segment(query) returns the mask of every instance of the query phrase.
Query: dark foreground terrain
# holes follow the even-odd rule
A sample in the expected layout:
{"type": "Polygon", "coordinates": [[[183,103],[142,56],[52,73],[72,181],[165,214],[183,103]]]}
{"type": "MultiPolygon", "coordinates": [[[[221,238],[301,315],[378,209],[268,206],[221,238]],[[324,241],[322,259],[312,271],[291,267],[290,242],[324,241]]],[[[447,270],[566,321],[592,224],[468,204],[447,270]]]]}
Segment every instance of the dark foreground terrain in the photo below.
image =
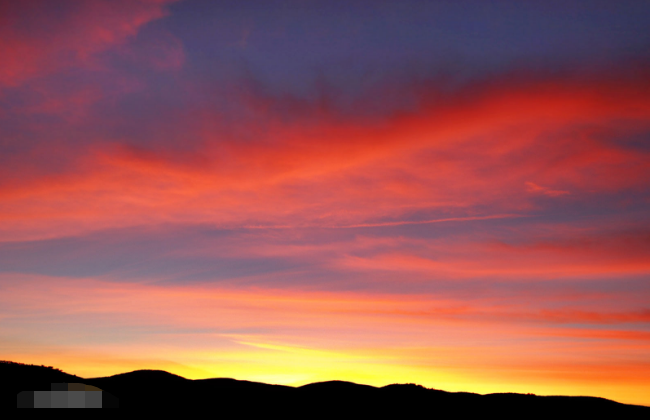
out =
{"type": "Polygon", "coordinates": [[[592,397],[544,396],[507,393],[482,395],[470,393],[453,393],[426,388],[412,384],[395,384],[379,388],[347,382],[335,381],[310,384],[298,388],[222,378],[214,379],[190,380],[164,371],[142,370],[107,377],[86,379],[49,367],[0,361],[0,407],[7,409],[17,408],[17,394],[22,391],[50,391],[52,383],[81,383],[99,388],[115,397],[121,409],[210,409],[219,414],[229,413],[243,415],[259,413],[266,415],[271,413],[309,415],[328,412],[339,415],[411,414],[436,416],[442,414],[465,415],[474,414],[478,415],[493,414],[510,417],[534,414],[563,415],[622,415],[626,418],[650,418],[650,407],[621,404],[607,399],[592,397]]]}

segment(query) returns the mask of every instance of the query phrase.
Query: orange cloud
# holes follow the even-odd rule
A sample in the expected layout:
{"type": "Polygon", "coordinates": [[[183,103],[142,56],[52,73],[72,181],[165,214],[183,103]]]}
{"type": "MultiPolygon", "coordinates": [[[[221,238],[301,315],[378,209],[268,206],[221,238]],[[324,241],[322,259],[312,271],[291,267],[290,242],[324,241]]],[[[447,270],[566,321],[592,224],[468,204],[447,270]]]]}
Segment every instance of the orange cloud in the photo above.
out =
{"type": "Polygon", "coordinates": [[[3,354],[18,361],[39,359],[81,375],[87,370],[97,376],[138,368],[164,368],[193,377],[232,376],[241,379],[273,378],[283,383],[305,383],[318,380],[343,379],[380,385],[396,381],[414,381],[436,388],[482,392],[512,391],[544,393],[551,392],[598,395],[625,401],[648,401],[638,394],[647,384],[648,365],[644,358],[650,344],[646,332],[615,328],[618,323],[648,323],[648,312],[640,311],[614,312],[600,308],[585,311],[567,310],[543,310],[523,304],[503,305],[489,298],[473,300],[440,299],[432,295],[403,295],[224,287],[215,285],[163,286],[145,282],[138,284],[113,283],[90,279],[42,278],[7,274],[0,276],[3,354]],[[594,390],[607,374],[617,385],[608,391],[594,390]],[[591,327],[557,327],[565,323],[596,324],[591,327]],[[557,388],[558,377],[573,389],[557,388]],[[579,373],[588,366],[589,374],[579,373]],[[634,393],[624,398],[625,391],[634,393]]]}

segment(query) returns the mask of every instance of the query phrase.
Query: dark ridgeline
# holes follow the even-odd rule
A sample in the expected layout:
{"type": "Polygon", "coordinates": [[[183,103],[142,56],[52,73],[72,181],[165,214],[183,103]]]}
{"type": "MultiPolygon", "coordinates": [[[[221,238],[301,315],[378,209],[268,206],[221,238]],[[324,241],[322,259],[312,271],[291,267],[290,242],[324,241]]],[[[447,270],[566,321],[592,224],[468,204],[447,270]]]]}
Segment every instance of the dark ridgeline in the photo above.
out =
{"type": "Polygon", "coordinates": [[[17,408],[17,394],[22,391],[49,390],[52,383],[81,383],[94,386],[117,397],[120,408],[142,408],[146,409],[169,408],[193,409],[208,408],[219,414],[229,413],[238,414],[257,413],[267,415],[271,413],[312,415],[324,412],[341,415],[388,414],[438,415],[449,413],[456,415],[470,414],[521,415],[539,414],[556,415],[613,415],[640,418],[650,418],[650,407],[621,404],[607,399],[592,397],[538,396],[530,394],[493,394],[453,393],[426,388],[413,384],[394,384],[379,388],[340,381],[315,383],[296,388],[292,387],[220,378],[214,379],[190,380],[164,371],[154,370],[141,370],[107,377],[84,379],[50,367],[20,364],[11,362],[0,362],[0,405],[4,408],[17,408]]]}

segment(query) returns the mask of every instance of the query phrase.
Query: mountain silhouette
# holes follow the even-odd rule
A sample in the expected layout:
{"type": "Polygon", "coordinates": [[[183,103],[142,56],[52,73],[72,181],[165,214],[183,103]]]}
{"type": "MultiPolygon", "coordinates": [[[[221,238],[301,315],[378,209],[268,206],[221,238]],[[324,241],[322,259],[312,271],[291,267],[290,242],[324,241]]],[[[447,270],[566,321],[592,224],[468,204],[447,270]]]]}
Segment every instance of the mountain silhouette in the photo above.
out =
{"type": "Polygon", "coordinates": [[[50,366],[28,365],[0,360],[0,408],[17,408],[17,394],[23,391],[49,390],[53,383],[79,383],[93,386],[113,395],[119,400],[119,408],[164,409],[211,409],[220,415],[227,413],[240,415],[257,414],[262,415],[295,413],[309,416],[325,413],[340,415],[421,415],[425,413],[432,415],[478,415],[495,414],[499,416],[550,415],[599,415],[636,416],[650,419],[650,407],[624,404],[598,397],[568,396],[538,396],[531,394],[504,393],[483,395],[465,392],[449,392],[428,388],[414,384],[394,384],[378,387],[342,381],[328,381],[294,387],[223,378],[192,380],[160,370],[141,370],[99,378],[83,378],[63,372],[50,366]]]}

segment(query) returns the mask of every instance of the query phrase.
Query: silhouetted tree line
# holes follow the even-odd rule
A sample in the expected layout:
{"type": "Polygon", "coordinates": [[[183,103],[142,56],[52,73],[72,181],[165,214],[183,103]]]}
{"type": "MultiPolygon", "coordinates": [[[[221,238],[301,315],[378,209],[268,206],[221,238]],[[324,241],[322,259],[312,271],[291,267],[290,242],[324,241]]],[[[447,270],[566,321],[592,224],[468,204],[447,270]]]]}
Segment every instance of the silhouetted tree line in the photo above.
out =
{"type": "Polygon", "coordinates": [[[52,366],[38,365],[28,364],[17,362],[0,360],[0,363],[17,365],[26,366],[30,366],[44,368],[57,371],[62,372],[61,369],[55,368],[52,366]]]}

